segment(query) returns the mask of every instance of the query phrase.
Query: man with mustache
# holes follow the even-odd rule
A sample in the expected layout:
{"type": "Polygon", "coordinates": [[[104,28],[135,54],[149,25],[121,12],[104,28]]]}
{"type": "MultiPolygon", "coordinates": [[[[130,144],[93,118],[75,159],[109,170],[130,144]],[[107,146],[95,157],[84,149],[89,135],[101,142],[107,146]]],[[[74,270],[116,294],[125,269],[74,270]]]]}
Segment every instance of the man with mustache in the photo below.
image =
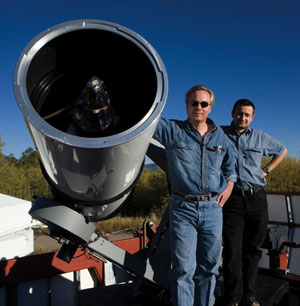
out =
{"type": "Polygon", "coordinates": [[[170,188],[169,211],[170,247],[172,268],[170,273],[172,306],[209,306],[211,303],[220,261],[222,242],[222,207],[229,197],[235,181],[236,181],[234,149],[221,128],[216,125],[208,116],[215,101],[213,92],[204,85],[198,85],[191,88],[186,94],[185,101],[188,118],[184,121],[160,119],[153,138],[164,145],[168,164],[167,175],[170,188]]]}

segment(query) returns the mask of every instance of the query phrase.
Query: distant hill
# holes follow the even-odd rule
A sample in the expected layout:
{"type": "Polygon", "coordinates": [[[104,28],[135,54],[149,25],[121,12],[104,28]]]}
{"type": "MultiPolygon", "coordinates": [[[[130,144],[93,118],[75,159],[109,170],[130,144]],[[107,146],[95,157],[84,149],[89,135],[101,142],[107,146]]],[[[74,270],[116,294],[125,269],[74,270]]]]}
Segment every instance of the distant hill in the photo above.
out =
{"type": "Polygon", "coordinates": [[[151,164],[146,164],[144,165],[144,169],[148,169],[152,171],[156,171],[158,168],[158,166],[154,163],[149,163],[151,164]]]}

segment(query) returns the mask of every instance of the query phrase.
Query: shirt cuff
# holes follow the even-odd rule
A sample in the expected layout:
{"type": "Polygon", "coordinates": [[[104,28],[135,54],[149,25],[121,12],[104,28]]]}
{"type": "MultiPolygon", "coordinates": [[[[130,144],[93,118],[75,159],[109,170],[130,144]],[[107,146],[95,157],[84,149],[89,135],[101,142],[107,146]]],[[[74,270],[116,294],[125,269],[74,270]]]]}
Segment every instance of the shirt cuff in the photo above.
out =
{"type": "Polygon", "coordinates": [[[232,175],[228,177],[226,177],[226,182],[233,182],[233,183],[237,182],[237,176],[236,175],[232,175]]]}

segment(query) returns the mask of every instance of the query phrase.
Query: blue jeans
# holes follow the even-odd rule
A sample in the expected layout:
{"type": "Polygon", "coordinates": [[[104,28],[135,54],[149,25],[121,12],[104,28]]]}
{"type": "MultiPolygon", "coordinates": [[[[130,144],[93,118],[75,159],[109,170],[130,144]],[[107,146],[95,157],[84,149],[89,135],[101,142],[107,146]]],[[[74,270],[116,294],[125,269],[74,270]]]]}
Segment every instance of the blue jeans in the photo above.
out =
{"type": "Polygon", "coordinates": [[[173,306],[207,306],[211,305],[213,295],[220,262],[222,243],[222,209],[219,205],[215,197],[206,201],[201,201],[189,202],[173,194],[170,198],[169,206],[171,257],[172,266],[170,274],[171,286],[171,294],[173,306]]]}

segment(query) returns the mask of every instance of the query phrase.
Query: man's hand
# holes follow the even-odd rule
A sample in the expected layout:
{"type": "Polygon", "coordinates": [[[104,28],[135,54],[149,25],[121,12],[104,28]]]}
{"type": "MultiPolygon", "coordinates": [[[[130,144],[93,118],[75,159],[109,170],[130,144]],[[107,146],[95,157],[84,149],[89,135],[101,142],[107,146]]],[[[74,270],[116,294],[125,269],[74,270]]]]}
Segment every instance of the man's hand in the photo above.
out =
{"type": "Polygon", "coordinates": [[[262,178],[265,178],[268,174],[267,173],[262,170],[264,169],[261,169],[262,178]]]}
{"type": "MultiPolygon", "coordinates": [[[[287,153],[287,149],[285,148],[281,155],[275,157],[274,155],[272,159],[265,167],[266,168],[268,168],[269,173],[274,170],[282,161],[286,155],[287,153]]],[[[262,178],[264,178],[269,174],[267,173],[265,173],[261,168],[262,178]]]]}
{"type": "Polygon", "coordinates": [[[226,202],[230,196],[233,188],[234,184],[233,182],[227,182],[227,186],[225,190],[220,194],[219,194],[217,199],[219,202],[219,206],[222,207],[223,207],[226,202]]]}

